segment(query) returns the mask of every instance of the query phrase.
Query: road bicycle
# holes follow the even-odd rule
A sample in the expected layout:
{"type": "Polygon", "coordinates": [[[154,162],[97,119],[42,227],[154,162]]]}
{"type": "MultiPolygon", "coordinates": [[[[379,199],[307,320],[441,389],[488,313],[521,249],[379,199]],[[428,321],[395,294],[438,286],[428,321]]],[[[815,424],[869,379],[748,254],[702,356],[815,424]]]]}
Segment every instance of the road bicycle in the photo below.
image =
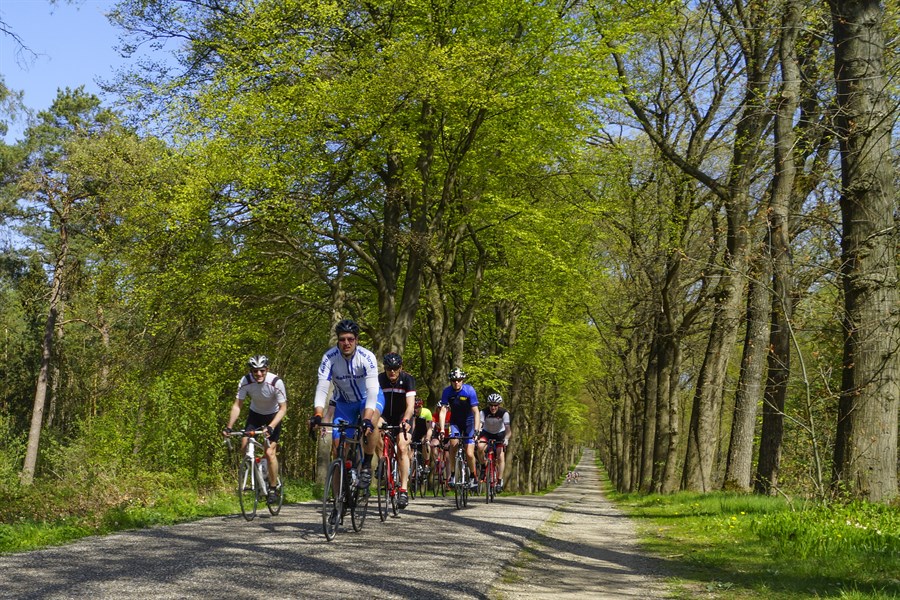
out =
{"type": "Polygon", "coordinates": [[[382,431],[382,455],[378,462],[377,475],[377,495],[379,515],[382,522],[386,520],[391,512],[395,517],[399,512],[398,502],[399,488],[399,470],[394,435],[402,428],[399,426],[382,425],[378,428],[382,431]]]}
{"type": "Polygon", "coordinates": [[[268,461],[264,454],[266,449],[269,445],[269,440],[264,436],[264,429],[227,432],[227,444],[232,448],[231,437],[239,437],[246,438],[247,442],[244,449],[244,456],[238,467],[237,492],[242,515],[248,522],[255,518],[260,500],[266,502],[269,511],[273,516],[278,514],[283,503],[284,489],[280,476],[277,479],[277,501],[271,504],[267,500],[269,488],[268,473],[268,461]]]}
{"type": "Polygon", "coordinates": [[[430,476],[430,486],[434,497],[440,496],[445,497],[448,486],[449,472],[449,466],[447,458],[446,450],[443,441],[436,446],[432,446],[432,461],[433,467],[430,476]]]}
{"type": "Polygon", "coordinates": [[[479,485],[480,491],[484,492],[486,504],[494,501],[499,483],[499,473],[497,472],[496,455],[497,441],[489,438],[485,451],[485,462],[479,485]]]}
{"type": "Polygon", "coordinates": [[[424,467],[424,460],[422,454],[423,442],[412,442],[410,445],[411,454],[410,463],[409,486],[409,494],[411,498],[415,498],[416,496],[423,497],[427,491],[428,479],[425,474],[424,467]]]}
{"type": "Polygon", "coordinates": [[[466,507],[468,503],[468,497],[470,489],[469,481],[471,476],[470,470],[467,461],[464,442],[474,439],[470,437],[464,437],[456,435],[451,435],[447,439],[458,439],[456,450],[456,458],[454,470],[454,484],[455,506],[459,509],[466,507]]]}
{"type": "Polygon", "coordinates": [[[361,531],[365,521],[369,495],[368,490],[359,487],[363,456],[361,427],[344,422],[330,423],[322,422],[318,426],[336,428],[339,432],[338,443],[335,458],[328,467],[323,493],[322,512],[323,531],[327,540],[331,541],[335,538],[339,525],[343,524],[344,517],[350,512],[352,529],[357,532],[361,531]],[[354,429],[352,437],[347,434],[348,429],[354,429]]]}

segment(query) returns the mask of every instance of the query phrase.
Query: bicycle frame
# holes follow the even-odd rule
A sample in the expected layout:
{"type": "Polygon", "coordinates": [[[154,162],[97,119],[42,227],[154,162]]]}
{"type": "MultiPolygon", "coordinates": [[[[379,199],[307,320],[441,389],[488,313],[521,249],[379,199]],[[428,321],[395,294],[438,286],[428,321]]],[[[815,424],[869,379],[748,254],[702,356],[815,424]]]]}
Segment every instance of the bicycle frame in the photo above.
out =
{"type": "MultiPolygon", "coordinates": [[[[269,444],[268,439],[264,437],[264,429],[229,432],[227,440],[231,448],[231,437],[238,437],[246,438],[243,457],[238,468],[238,479],[237,492],[242,514],[246,520],[250,521],[255,518],[260,499],[265,500],[268,494],[270,485],[267,477],[263,470],[263,461],[267,461],[265,451],[269,444]],[[263,441],[259,442],[258,437],[262,437],[263,441]]],[[[279,476],[277,482],[279,491],[278,502],[274,504],[267,503],[269,511],[273,516],[279,514],[283,499],[283,487],[279,476]]]]}
{"type": "Polygon", "coordinates": [[[382,455],[378,467],[378,486],[377,490],[379,515],[382,522],[386,520],[390,511],[395,517],[399,512],[398,504],[399,482],[398,461],[396,451],[396,444],[393,434],[402,428],[398,426],[381,425],[380,429],[382,437],[382,455]]]}
{"type": "Polygon", "coordinates": [[[324,533],[328,541],[332,541],[336,535],[338,527],[342,523],[345,515],[349,510],[353,531],[360,531],[365,520],[369,494],[361,491],[358,486],[362,457],[360,426],[344,422],[330,423],[323,423],[319,426],[339,429],[339,437],[334,459],[329,467],[323,492],[322,516],[324,533]],[[355,429],[356,431],[352,439],[347,436],[346,429],[355,429]],[[352,447],[348,457],[348,445],[352,447]]]}

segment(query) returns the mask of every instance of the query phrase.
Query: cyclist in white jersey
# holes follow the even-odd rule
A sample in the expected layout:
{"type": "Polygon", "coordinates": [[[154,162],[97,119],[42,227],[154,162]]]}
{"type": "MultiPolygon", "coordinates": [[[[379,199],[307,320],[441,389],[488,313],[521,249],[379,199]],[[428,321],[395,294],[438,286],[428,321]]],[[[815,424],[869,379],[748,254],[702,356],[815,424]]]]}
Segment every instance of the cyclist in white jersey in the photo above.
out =
{"type": "MultiPolygon", "coordinates": [[[[333,384],[334,422],[344,421],[353,424],[360,423],[365,434],[374,430],[373,417],[384,410],[384,397],[378,381],[379,371],[376,356],[369,350],[358,345],[359,326],[352,320],[346,319],[339,322],[335,327],[338,343],[324,354],[318,370],[318,380],[314,402],[314,416],[309,420],[310,429],[321,423],[329,389],[333,384]]],[[[360,486],[367,489],[371,481],[371,460],[374,454],[377,435],[367,435],[365,439],[363,467],[360,473],[360,486]]],[[[332,433],[335,450],[340,432],[335,428],[332,433]]]]}
{"type": "MultiPolygon", "coordinates": [[[[270,504],[278,501],[277,481],[279,468],[277,457],[277,446],[281,430],[281,422],[286,413],[286,391],[284,382],[280,377],[268,371],[269,359],[264,355],[256,355],[248,360],[249,373],[241,378],[224,433],[229,433],[240,415],[244,398],[249,396],[251,401],[245,429],[250,430],[265,428],[269,444],[265,451],[268,462],[269,493],[267,499],[270,504]]],[[[247,438],[242,438],[242,450],[246,448],[247,438]]]]}
{"type": "Polygon", "coordinates": [[[494,440],[497,444],[496,454],[499,477],[498,493],[503,487],[503,477],[505,466],[505,455],[511,435],[510,415],[508,411],[501,407],[503,400],[499,393],[491,393],[487,399],[488,409],[481,412],[482,429],[479,437],[477,450],[479,462],[484,465],[488,440],[494,440]]]}

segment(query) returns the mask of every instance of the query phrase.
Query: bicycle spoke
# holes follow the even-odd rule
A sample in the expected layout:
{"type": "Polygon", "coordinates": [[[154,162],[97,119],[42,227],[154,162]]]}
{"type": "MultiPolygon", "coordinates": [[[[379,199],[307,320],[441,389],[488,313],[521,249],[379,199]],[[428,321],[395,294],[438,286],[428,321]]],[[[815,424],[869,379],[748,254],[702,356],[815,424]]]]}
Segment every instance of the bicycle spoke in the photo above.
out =
{"type": "Polygon", "coordinates": [[[254,476],[254,463],[249,459],[244,459],[240,464],[238,475],[237,493],[242,514],[246,520],[250,521],[254,519],[256,515],[258,503],[258,499],[254,476]]]}

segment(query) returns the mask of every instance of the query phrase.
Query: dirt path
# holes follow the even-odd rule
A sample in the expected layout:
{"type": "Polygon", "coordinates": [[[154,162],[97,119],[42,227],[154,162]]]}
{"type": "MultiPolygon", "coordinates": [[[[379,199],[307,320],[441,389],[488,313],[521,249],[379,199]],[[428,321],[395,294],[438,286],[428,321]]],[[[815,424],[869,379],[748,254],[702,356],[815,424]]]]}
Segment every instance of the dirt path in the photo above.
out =
{"type": "Polygon", "coordinates": [[[624,598],[666,598],[667,594],[661,575],[662,568],[658,560],[641,555],[636,545],[636,536],[633,523],[602,496],[599,486],[599,476],[592,451],[586,451],[578,468],[581,477],[579,483],[565,483],[548,495],[559,499],[559,504],[538,531],[492,586],[488,596],[493,600],[517,600],[581,598],[603,599],[624,598]]]}

